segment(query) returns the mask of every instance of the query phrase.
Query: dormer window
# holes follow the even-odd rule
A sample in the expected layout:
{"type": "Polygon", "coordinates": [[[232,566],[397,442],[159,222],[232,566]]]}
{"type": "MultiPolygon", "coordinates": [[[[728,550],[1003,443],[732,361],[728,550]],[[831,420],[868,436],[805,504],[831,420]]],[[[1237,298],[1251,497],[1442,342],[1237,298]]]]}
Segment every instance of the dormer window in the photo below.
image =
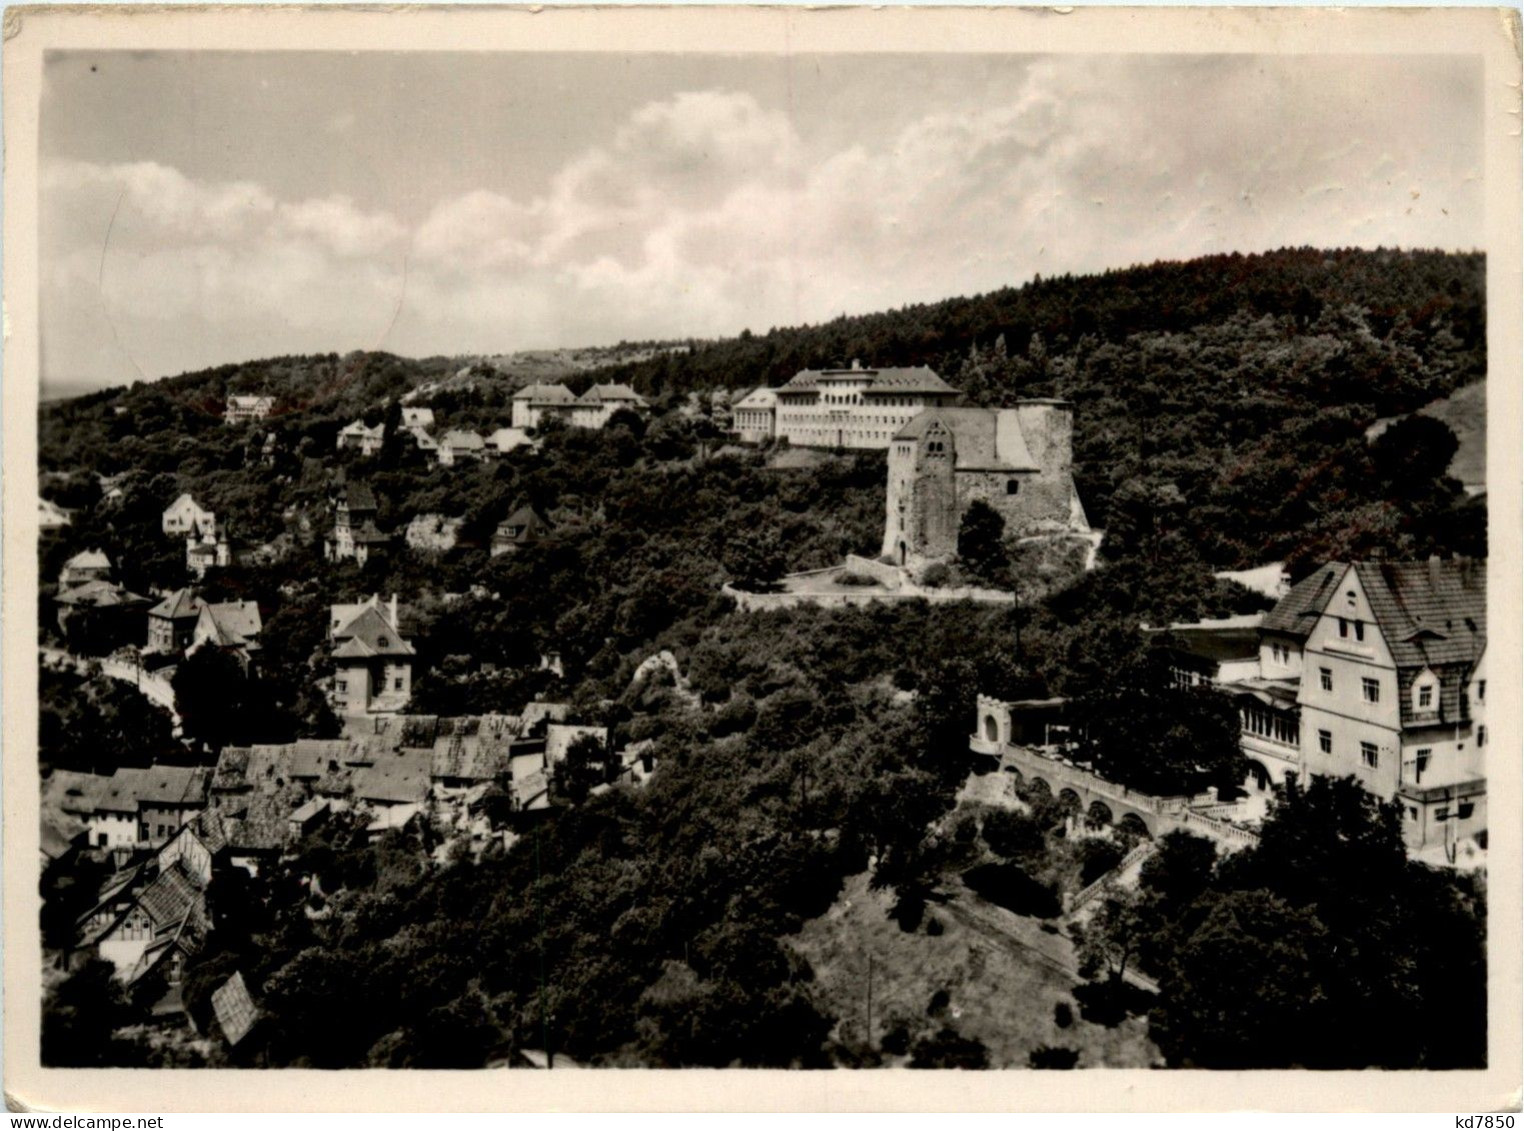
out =
{"type": "Polygon", "coordinates": [[[1433,693],[1434,689],[1432,685],[1426,683],[1417,687],[1417,706],[1419,710],[1428,710],[1432,709],[1433,703],[1433,693]]]}

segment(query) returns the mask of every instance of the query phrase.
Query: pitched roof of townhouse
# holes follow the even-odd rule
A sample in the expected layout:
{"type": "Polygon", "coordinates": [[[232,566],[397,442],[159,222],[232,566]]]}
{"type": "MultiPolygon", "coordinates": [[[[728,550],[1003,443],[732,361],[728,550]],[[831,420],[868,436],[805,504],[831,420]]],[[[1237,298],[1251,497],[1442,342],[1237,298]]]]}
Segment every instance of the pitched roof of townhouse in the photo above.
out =
{"type": "Polygon", "coordinates": [[[209,768],[154,765],[140,772],[136,785],[138,801],[146,805],[201,805],[205,803],[211,775],[209,768]]]}
{"type": "Polygon", "coordinates": [[[956,470],[1023,471],[1039,470],[1027,447],[1025,439],[1018,426],[1008,437],[1012,447],[1002,455],[997,450],[999,416],[1002,410],[977,407],[936,407],[920,412],[894,435],[893,440],[920,440],[935,424],[945,428],[953,437],[956,470]]]}
{"type": "Polygon", "coordinates": [[[644,399],[626,384],[594,384],[578,398],[579,403],[585,404],[619,402],[644,404],[644,399]]]}
{"type": "Polygon", "coordinates": [[[528,401],[536,403],[569,404],[577,399],[564,385],[556,384],[550,385],[534,384],[525,387],[514,393],[512,399],[516,401],[528,401]]]}
{"type": "Polygon", "coordinates": [[[93,580],[78,584],[57,593],[55,599],[57,603],[70,606],[100,608],[127,605],[147,605],[150,599],[136,594],[113,582],[101,580],[93,580]]]}
{"type": "Polygon", "coordinates": [[[429,789],[433,758],[433,748],[402,748],[394,753],[380,756],[374,764],[358,769],[353,778],[352,792],[356,799],[389,803],[419,803],[425,799],[429,789]]]}
{"type": "Polygon", "coordinates": [[[1437,560],[1421,562],[1358,562],[1353,565],[1393,659],[1399,668],[1475,663],[1481,656],[1486,644],[1486,564],[1477,560],[1437,560]]]}
{"type": "Polygon", "coordinates": [[[958,392],[929,367],[909,367],[802,370],[782,386],[780,391],[788,393],[811,392],[818,389],[823,378],[851,376],[868,378],[867,393],[891,393],[896,394],[931,393],[954,394],[958,392]]]}
{"type": "Polygon", "coordinates": [[[98,549],[90,549],[78,553],[69,558],[65,563],[66,568],[80,569],[87,568],[111,568],[111,562],[105,553],[98,549]]]}
{"type": "Polygon", "coordinates": [[[67,854],[74,842],[86,829],[84,822],[70,814],[55,810],[39,809],[39,843],[41,852],[53,860],[67,854]]]}
{"type": "Polygon", "coordinates": [[[96,812],[136,813],[138,809],[138,793],[140,786],[140,778],[146,771],[139,768],[122,767],[117,769],[103,785],[96,796],[96,812]]]}
{"type": "Polygon", "coordinates": [[[530,442],[526,429],[511,427],[501,427],[490,434],[486,439],[486,443],[496,447],[500,447],[511,444],[516,445],[530,442]]]}
{"type": "Polygon", "coordinates": [[[1262,631],[1290,635],[1304,640],[1310,633],[1346,570],[1345,562],[1329,562],[1295,584],[1266,615],[1261,626],[1262,631]]]}
{"type": "Polygon", "coordinates": [[[483,448],[485,444],[484,439],[474,431],[466,429],[453,429],[448,431],[440,438],[439,445],[455,449],[476,450],[483,448]]]}
{"type": "Polygon", "coordinates": [[[385,428],[384,423],[379,423],[373,426],[367,426],[362,419],[356,419],[341,429],[339,435],[344,436],[379,437],[384,436],[385,428]]]}
{"type": "Polygon", "coordinates": [[[428,407],[403,407],[401,418],[405,426],[411,427],[416,426],[426,427],[435,424],[435,417],[432,409],[428,407]]]}
{"type": "Polygon", "coordinates": [[[166,515],[169,511],[175,510],[183,504],[188,503],[198,511],[205,513],[205,508],[200,505],[191,493],[187,492],[182,492],[165,510],[166,515]]]}
{"type": "Polygon", "coordinates": [[[87,814],[95,811],[99,796],[110,780],[107,776],[68,770],[56,769],[41,782],[41,804],[43,808],[69,814],[87,814]]]}
{"type": "Polygon", "coordinates": [[[367,608],[345,626],[343,630],[343,641],[333,652],[334,658],[367,658],[375,656],[413,656],[415,652],[413,648],[377,609],[367,608]]]}
{"type": "Polygon", "coordinates": [[[266,402],[273,402],[273,396],[255,394],[231,394],[226,398],[229,403],[244,407],[254,407],[266,402]]]}
{"type": "Polygon", "coordinates": [[[159,872],[158,876],[139,893],[137,901],[157,927],[177,925],[197,909],[204,910],[204,895],[199,886],[176,864],[159,872]]]}
{"type": "Polygon", "coordinates": [[[212,993],[212,1005],[219,1026],[229,1046],[235,1046],[250,1032],[258,1018],[258,1011],[248,991],[241,972],[236,971],[212,993]]]}
{"type": "Polygon", "coordinates": [[[72,520],[68,511],[52,501],[47,499],[39,499],[39,523],[43,529],[71,524],[72,520]]]}
{"type": "Polygon", "coordinates": [[[330,763],[342,767],[348,762],[353,745],[352,741],[341,739],[299,739],[290,747],[289,772],[291,777],[317,779],[329,770],[330,763]]]}
{"type": "Polygon", "coordinates": [[[474,781],[485,781],[506,774],[509,770],[517,734],[509,731],[484,731],[479,729],[475,734],[449,734],[436,737],[432,750],[431,775],[436,778],[463,779],[474,781]]]}
{"type": "Polygon", "coordinates": [[[211,639],[220,646],[227,647],[249,646],[262,630],[262,623],[257,603],[252,601],[238,601],[203,605],[201,620],[208,624],[212,632],[211,639]]]}
{"type": "Polygon", "coordinates": [[[440,444],[420,426],[408,426],[407,432],[414,438],[417,448],[424,450],[437,450],[440,444]]]}
{"type": "Polygon", "coordinates": [[[173,620],[198,617],[204,602],[187,586],[173,592],[149,610],[149,615],[173,620]]]}

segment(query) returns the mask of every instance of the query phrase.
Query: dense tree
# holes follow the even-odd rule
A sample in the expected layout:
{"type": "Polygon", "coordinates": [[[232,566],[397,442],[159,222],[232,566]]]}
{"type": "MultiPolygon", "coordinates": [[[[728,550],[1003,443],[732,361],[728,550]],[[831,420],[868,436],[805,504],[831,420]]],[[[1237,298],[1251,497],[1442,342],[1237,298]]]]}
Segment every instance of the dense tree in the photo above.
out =
{"type": "Polygon", "coordinates": [[[986,502],[976,498],[961,516],[957,542],[958,557],[974,576],[987,584],[1001,586],[1009,585],[1009,563],[1003,542],[1005,519],[986,502]]]}

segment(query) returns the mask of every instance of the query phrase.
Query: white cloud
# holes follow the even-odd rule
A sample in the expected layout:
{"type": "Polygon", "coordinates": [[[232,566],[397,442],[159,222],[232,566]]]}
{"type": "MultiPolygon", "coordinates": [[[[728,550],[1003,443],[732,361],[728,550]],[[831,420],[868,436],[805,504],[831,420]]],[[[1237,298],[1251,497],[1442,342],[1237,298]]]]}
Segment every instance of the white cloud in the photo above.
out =
{"type": "Polygon", "coordinates": [[[49,372],[70,379],[69,361],[99,366],[100,342],[65,340],[99,331],[79,310],[101,301],[149,370],[172,371],[234,357],[379,345],[409,353],[453,353],[662,336],[716,335],[988,290],[1044,272],[1093,270],[1159,258],[1307,243],[1472,246],[1480,239],[1479,149],[1457,126],[1455,98],[1438,107],[1392,63],[1347,81],[1334,69],[1312,82],[1290,63],[1041,60],[1008,84],[933,105],[878,142],[817,149],[803,124],[743,91],[689,91],[634,108],[602,141],[564,159],[537,195],[521,199],[483,186],[437,201],[416,227],[342,196],[283,202],[252,182],[198,183],[163,165],[55,164],[44,179],[45,328],[56,327],[49,372]],[[104,232],[116,209],[101,295],[94,291],[104,232]],[[398,306],[404,258],[408,285],[391,336],[377,341],[398,306]],[[174,326],[192,320],[206,332],[186,339],[174,326]]]}

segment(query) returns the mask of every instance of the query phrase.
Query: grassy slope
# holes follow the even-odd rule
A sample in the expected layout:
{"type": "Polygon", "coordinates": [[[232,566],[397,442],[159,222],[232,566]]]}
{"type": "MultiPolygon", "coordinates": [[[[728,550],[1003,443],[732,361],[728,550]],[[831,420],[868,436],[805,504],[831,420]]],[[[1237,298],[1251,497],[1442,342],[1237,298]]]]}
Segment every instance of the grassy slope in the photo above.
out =
{"type": "MultiPolygon", "coordinates": [[[[823,1005],[841,1018],[839,1035],[854,1045],[861,1041],[866,1003],[868,954],[873,956],[874,1037],[877,1042],[900,1021],[908,1026],[911,1044],[947,1025],[986,1044],[992,1068],[1027,1068],[1029,1052],[1043,1044],[1080,1049],[1079,1067],[1147,1067],[1158,1057],[1141,1018],[1132,1018],[1114,1030],[1084,1022],[1070,994],[1076,980],[1015,940],[1028,929],[1038,934],[1033,920],[1023,920],[960,891],[948,905],[928,905],[927,920],[913,933],[904,932],[888,914],[896,899],[892,892],[870,890],[866,874],[850,878],[833,907],[786,941],[812,964],[823,1005]],[[1054,1006],[1061,1001],[1069,1002],[1076,1018],[1067,1030],[1054,1023],[1054,1006]],[[949,1000],[946,1012],[931,1017],[927,1007],[938,990],[946,990],[949,1000]],[[934,937],[925,931],[932,915],[943,924],[943,933],[934,937]]],[[[1048,948],[1067,949],[1066,941],[1042,934],[1048,948]]]]}
{"type": "MultiPolygon", "coordinates": [[[[1481,381],[1462,386],[1448,397],[1430,403],[1417,411],[1444,423],[1454,432],[1459,442],[1459,447],[1448,468],[1449,475],[1468,486],[1486,484],[1486,412],[1487,382],[1481,381]]],[[[1401,417],[1388,417],[1377,421],[1366,433],[1371,440],[1401,417]]]]}

